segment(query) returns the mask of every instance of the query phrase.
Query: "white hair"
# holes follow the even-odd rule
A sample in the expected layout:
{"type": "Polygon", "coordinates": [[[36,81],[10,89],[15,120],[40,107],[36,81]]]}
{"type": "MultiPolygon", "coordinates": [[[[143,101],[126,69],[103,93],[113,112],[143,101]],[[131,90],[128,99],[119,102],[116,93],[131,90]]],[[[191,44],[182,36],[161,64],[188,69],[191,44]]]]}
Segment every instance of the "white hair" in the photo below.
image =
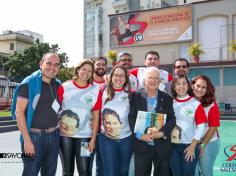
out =
{"type": "Polygon", "coordinates": [[[158,73],[159,77],[160,75],[160,70],[156,67],[147,67],[145,72],[144,73],[144,78],[143,76],[144,80],[147,76],[149,74],[154,71],[157,73],[158,73]]]}

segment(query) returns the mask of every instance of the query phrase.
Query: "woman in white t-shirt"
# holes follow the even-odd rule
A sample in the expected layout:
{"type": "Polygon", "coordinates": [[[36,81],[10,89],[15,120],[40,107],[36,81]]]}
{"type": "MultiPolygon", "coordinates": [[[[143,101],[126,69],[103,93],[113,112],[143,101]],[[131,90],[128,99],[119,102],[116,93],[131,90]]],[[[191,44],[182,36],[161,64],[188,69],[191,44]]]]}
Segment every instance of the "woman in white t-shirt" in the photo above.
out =
{"type": "Polygon", "coordinates": [[[77,168],[79,175],[86,176],[92,175],[91,173],[90,162],[91,158],[90,153],[94,151],[95,146],[96,136],[98,128],[100,110],[102,101],[101,96],[101,92],[99,86],[93,83],[94,66],[92,61],[88,59],[83,59],[74,70],[74,75],[73,80],[68,81],[62,84],[62,85],[59,89],[59,98],[62,103],[62,107],[60,115],[60,129],[61,133],[60,150],[60,155],[62,163],[63,171],[63,175],[74,175],[74,171],[75,159],[76,159],[77,168]],[[92,122],[92,128],[91,125],[91,120],[92,122]]]}
{"type": "Polygon", "coordinates": [[[204,108],[208,121],[208,123],[206,123],[206,127],[203,138],[201,139],[200,152],[200,168],[202,175],[203,176],[213,176],[213,167],[220,148],[220,143],[218,130],[217,130],[220,125],[220,115],[219,108],[216,102],[215,91],[215,89],[210,80],[207,76],[201,75],[197,75],[192,81],[192,87],[194,95],[194,97],[198,99],[201,103],[204,108]]]}
{"type": "Polygon", "coordinates": [[[101,115],[102,119],[101,134],[99,140],[101,155],[103,163],[104,172],[104,176],[128,176],[130,161],[132,153],[131,144],[131,132],[130,127],[128,121],[128,116],[130,108],[129,99],[131,91],[131,86],[130,86],[128,73],[124,67],[118,65],[113,68],[109,77],[108,81],[107,86],[104,90],[102,97],[102,106],[101,115]]]}
{"type": "Polygon", "coordinates": [[[185,75],[180,75],[174,79],[171,86],[172,95],[174,96],[173,106],[176,118],[176,124],[180,130],[179,133],[180,138],[179,141],[172,140],[173,145],[172,146],[172,156],[170,160],[171,168],[172,172],[174,176],[195,176],[195,170],[199,156],[199,149],[200,148],[196,147],[202,136],[204,132],[205,128],[205,124],[207,121],[205,113],[203,108],[201,104],[198,100],[191,96],[191,88],[188,79],[185,75]]]}

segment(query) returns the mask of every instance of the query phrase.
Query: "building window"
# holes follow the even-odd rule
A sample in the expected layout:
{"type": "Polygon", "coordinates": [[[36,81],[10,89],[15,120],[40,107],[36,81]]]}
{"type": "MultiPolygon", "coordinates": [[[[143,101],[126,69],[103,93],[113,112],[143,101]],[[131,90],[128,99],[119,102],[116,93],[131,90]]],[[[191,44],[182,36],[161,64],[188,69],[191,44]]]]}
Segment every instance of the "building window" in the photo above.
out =
{"type": "Polygon", "coordinates": [[[227,67],[229,68],[224,68],[223,72],[224,74],[224,86],[236,86],[236,79],[232,79],[232,76],[236,75],[236,67],[227,67]]]}
{"type": "Polygon", "coordinates": [[[199,43],[201,43],[205,52],[205,54],[201,56],[201,61],[218,60],[227,59],[227,24],[227,19],[226,17],[218,16],[212,16],[214,17],[209,17],[199,20],[198,30],[199,38],[199,43]]]}
{"type": "Polygon", "coordinates": [[[87,33],[93,32],[94,31],[94,27],[92,25],[88,25],[86,29],[87,33]]]}
{"type": "Polygon", "coordinates": [[[205,75],[210,78],[214,86],[219,86],[220,84],[220,72],[219,68],[195,68],[197,69],[193,68],[195,69],[191,69],[189,73],[189,76],[190,80],[196,76],[199,75],[205,75]]]}
{"type": "Polygon", "coordinates": [[[234,40],[236,40],[236,16],[235,14],[234,19],[233,29],[234,31],[234,40]]]}
{"type": "Polygon", "coordinates": [[[86,48],[86,55],[93,55],[94,53],[94,47],[90,47],[86,48]]]}
{"type": "Polygon", "coordinates": [[[185,58],[185,59],[189,60],[188,51],[189,45],[187,44],[181,44],[180,47],[180,56],[181,58],[185,58]]]}
{"type": "Polygon", "coordinates": [[[14,50],[14,43],[10,43],[10,49],[11,51],[14,50]]]}
{"type": "Polygon", "coordinates": [[[86,17],[87,21],[94,20],[94,14],[92,13],[87,13],[87,19],[86,17]]]}

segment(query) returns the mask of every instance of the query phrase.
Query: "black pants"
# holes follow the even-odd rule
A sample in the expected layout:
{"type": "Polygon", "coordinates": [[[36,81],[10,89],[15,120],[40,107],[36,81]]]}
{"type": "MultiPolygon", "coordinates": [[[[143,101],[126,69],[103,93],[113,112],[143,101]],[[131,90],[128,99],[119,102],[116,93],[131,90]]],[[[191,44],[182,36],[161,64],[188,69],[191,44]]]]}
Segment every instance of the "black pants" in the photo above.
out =
{"type": "Polygon", "coordinates": [[[74,174],[74,167],[75,163],[74,162],[76,158],[76,163],[78,172],[80,176],[90,176],[92,175],[92,171],[90,167],[90,161],[91,157],[81,157],[80,154],[81,142],[89,142],[90,140],[90,138],[74,138],[61,136],[60,143],[60,155],[62,164],[63,172],[63,176],[73,176],[74,174]]]}
{"type": "Polygon", "coordinates": [[[170,176],[171,174],[169,160],[169,158],[161,158],[156,155],[154,146],[150,146],[150,148],[148,152],[142,153],[138,153],[140,154],[135,153],[135,176],[150,176],[151,174],[152,166],[152,162],[154,166],[154,172],[153,176],[170,176]]]}

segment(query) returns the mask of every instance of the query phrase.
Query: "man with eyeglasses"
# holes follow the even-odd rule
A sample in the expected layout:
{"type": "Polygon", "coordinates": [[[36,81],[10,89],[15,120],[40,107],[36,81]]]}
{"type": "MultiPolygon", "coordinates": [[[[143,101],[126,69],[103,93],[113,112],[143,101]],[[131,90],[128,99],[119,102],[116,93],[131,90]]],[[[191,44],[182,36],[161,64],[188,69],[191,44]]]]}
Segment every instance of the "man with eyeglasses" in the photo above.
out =
{"type": "MultiPolygon", "coordinates": [[[[144,75],[144,84],[145,88],[133,93],[131,99],[130,103],[129,122],[131,130],[133,133],[133,143],[135,166],[135,176],[151,176],[152,163],[154,167],[154,175],[166,176],[170,176],[170,168],[169,161],[171,154],[171,146],[170,135],[176,123],[175,118],[173,107],[173,99],[168,95],[162,91],[159,90],[160,78],[160,72],[158,68],[154,67],[148,67],[144,75]],[[142,133],[138,132],[134,132],[138,111],[143,111],[147,112],[158,113],[158,115],[166,116],[166,120],[162,128],[155,128],[156,126],[152,126],[154,128],[150,128],[148,133],[145,132],[146,130],[142,133]]],[[[149,125],[147,121],[146,124],[149,125]]]]}
{"type": "Polygon", "coordinates": [[[184,58],[179,58],[175,60],[173,66],[175,76],[176,75],[178,75],[183,74],[188,75],[189,71],[189,62],[184,58]]]}
{"type": "MultiPolygon", "coordinates": [[[[160,64],[160,57],[158,52],[153,50],[149,51],[148,51],[145,56],[144,65],[147,67],[141,67],[135,68],[131,70],[130,71],[131,74],[137,77],[138,83],[138,89],[140,89],[144,88],[144,81],[143,83],[144,78],[145,77],[143,77],[145,73],[147,68],[150,67],[156,67],[158,68],[160,64]]],[[[160,78],[161,82],[159,86],[160,91],[165,89],[165,85],[164,84],[172,80],[173,79],[171,74],[164,70],[160,70],[160,78]]]]}
{"type": "MultiPolygon", "coordinates": [[[[189,66],[190,66],[188,61],[186,60],[188,59],[182,58],[178,58],[174,61],[173,66],[173,68],[175,76],[180,76],[178,75],[185,74],[188,78],[189,70],[189,66]]],[[[170,95],[171,95],[171,85],[172,81],[171,81],[165,84],[165,92],[170,95]]]]}
{"type": "MultiPolygon", "coordinates": [[[[118,54],[117,61],[117,65],[120,65],[124,67],[129,71],[132,67],[133,65],[133,61],[131,53],[124,51],[126,52],[121,52],[118,54]]],[[[132,90],[136,91],[137,89],[137,79],[133,74],[129,74],[129,78],[132,90]]]]}

